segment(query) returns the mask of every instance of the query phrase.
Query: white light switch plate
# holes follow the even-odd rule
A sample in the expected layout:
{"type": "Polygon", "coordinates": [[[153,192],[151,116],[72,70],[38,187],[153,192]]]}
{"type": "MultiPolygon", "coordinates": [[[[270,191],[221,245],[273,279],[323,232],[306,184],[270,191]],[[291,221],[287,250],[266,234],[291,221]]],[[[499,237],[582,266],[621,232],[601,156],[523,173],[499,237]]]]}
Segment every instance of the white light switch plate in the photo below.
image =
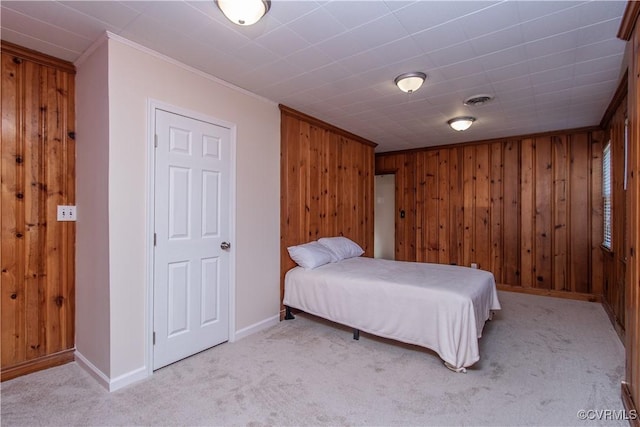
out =
{"type": "Polygon", "coordinates": [[[70,205],[57,205],[57,221],[76,221],[77,217],[77,213],[76,206],[70,205]]]}

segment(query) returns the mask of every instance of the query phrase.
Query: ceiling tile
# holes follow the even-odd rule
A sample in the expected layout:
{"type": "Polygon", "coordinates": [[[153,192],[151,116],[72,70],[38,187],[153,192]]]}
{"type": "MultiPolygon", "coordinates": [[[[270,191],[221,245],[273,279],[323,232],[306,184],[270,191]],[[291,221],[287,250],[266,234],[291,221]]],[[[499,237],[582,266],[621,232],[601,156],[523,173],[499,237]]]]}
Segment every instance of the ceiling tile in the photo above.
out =
{"type": "Polygon", "coordinates": [[[109,25],[116,29],[121,29],[127,26],[140,12],[124,4],[116,2],[113,4],[97,1],[63,1],[61,4],[93,18],[109,25]]]}
{"type": "Polygon", "coordinates": [[[575,52],[575,60],[578,62],[583,62],[608,56],[613,52],[618,52],[625,46],[625,42],[616,38],[610,38],[610,39],[577,48],[575,52]]]}
{"type": "Polygon", "coordinates": [[[541,18],[524,22],[521,25],[524,37],[531,41],[563,33],[578,28],[579,17],[573,8],[569,8],[557,13],[545,16],[541,18]]]}
{"type": "Polygon", "coordinates": [[[519,26],[514,26],[509,28],[484,35],[470,40],[470,42],[476,55],[479,56],[496,52],[521,45],[524,43],[524,38],[519,26]]]}
{"type": "Polygon", "coordinates": [[[315,44],[344,32],[347,29],[324,8],[318,8],[303,16],[289,23],[288,28],[294,31],[310,44],[315,44]]]}
{"type": "Polygon", "coordinates": [[[315,10],[321,6],[318,2],[310,0],[306,0],[302,1],[272,1],[269,13],[265,18],[272,18],[285,25],[315,10]]]}
{"type": "MultiPolygon", "coordinates": [[[[332,1],[323,6],[327,11],[347,29],[351,29],[375,20],[391,13],[391,11],[387,3],[380,1],[367,2],[361,1],[332,1]]],[[[392,2],[396,4],[401,2],[392,2]]]]}
{"type": "Polygon", "coordinates": [[[482,64],[483,68],[488,72],[494,69],[516,64],[524,61],[529,58],[523,45],[513,47],[481,56],[482,64]]]}
{"type": "MultiPolygon", "coordinates": [[[[87,45],[92,42],[95,38],[89,38],[75,32],[56,25],[47,23],[12,9],[6,9],[3,2],[2,13],[2,21],[3,29],[6,28],[20,34],[25,34],[25,30],[28,29],[27,33],[30,38],[46,42],[47,44],[62,47],[72,52],[82,53],[87,45]]],[[[95,39],[101,34],[97,33],[95,39]]]]}
{"type": "Polygon", "coordinates": [[[547,16],[569,9],[575,8],[580,3],[573,1],[550,1],[525,0],[521,1],[516,1],[521,22],[525,22],[538,19],[538,18],[547,16]]]}
{"type": "MultiPolygon", "coordinates": [[[[0,38],[18,45],[28,47],[33,50],[40,52],[48,52],[48,54],[60,59],[72,62],[78,58],[81,52],[71,50],[49,42],[47,41],[32,37],[21,32],[15,31],[6,27],[0,27],[0,38]]],[[[5,13],[2,10],[0,13],[5,13]]]]}
{"type": "Polygon", "coordinates": [[[269,13],[255,25],[243,28],[228,21],[213,1],[50,1],[32,2],[1,1],[3,39],[71,61],[77,59],[104,30],[112,32],[270,100],[280,102],[379,143],[377,152],[541,132],[573,126],[597,126],[617,87],[621,75],[626,43],[615,38],[627,1],[413,1],[391,0],[272,1],[269,13]],[[400,73],[421,70],[429,75],[422,89],[412,94],[401,93],[392,81],[400,73]],[[476,125],[465,133],[453,132],[446,124],[447,119],[459,114],[472,114],[478,118],[476,125]],[[494,101],[478,109],[462,105],[463,98],[479,93],[495,95],[494,101]]]}
{"type": "Polygon", "coordinates": [[[468,38],[472,39],[484,35],[507,29],[517,25],[518,21],[518,9],[517,2],[499,2],[469,14],[460,20],[465,33],[468,38]]]}
{"type": "Polygon", "coordinates": [[[535,57],[548,55],[556,53],[575,49],[579,44],[580,39],[578,31],[567,31],[569,32],[562,33],[528,42],[525,45],[526,52],[531,57],[535,57]]]}
{"type": "Polygon", "coordinates": [[[443,67],[472,59],[477,56],[470,42],[464,42],[454,46],[429,53],[429,57],[434,60],[439,67],[443,67]]]}
{"type": "Polygon", "coordinates": [[[426,30],[415,32],[410,36],[416,41],[418,46],[423,52],[428,53],[450,47],[468,41],[468,39],[464,31],[460,21],[454,21],[426,30]]]}
{"type": "Polygon", "coordinates": [[[297,51],[308,47],[308,43],[301,37],[292,30],[286,27],[281,27],[255,39],[255,42],[261,46],[283,57],[285,57],[297,51]]]}
{"type": "Polygon", "coordinates": [[[496,4],[498,2],[482,1],[418,1],[393,12],[399,21],[410,33],[414,33],[441,25],[451,21],[459,19],[465,16],[496,4]]]}
{"type": "Polygon", "coordinates": [[[368,51],[375,54],[380,58],[380,64],[389,64],[403,61],[409,58],[413,58],[424,55],[422,51],[418,46],[413,39],[407,36],[396,40],[389,43],[383,44],[368,51]]]}

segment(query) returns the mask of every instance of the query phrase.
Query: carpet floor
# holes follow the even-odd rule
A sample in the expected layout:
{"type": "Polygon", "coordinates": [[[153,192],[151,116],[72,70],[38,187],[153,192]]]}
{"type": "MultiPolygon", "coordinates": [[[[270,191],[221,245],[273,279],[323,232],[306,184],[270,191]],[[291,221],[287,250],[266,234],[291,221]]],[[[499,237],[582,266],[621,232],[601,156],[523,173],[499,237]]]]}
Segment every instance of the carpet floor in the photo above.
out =
{"type": "Polygon", "coordinates": [[[3,426],[36,425],[288,425],[369,425],[373,426],[420,425],[514,425],[558,426],[563,425],[629,425],[614,414],[623,409],[619,388],[624,374],[624,349],[600,304],[505,292],[499,292],[502,308],[485,327],[480,343],[481,360],[465,373],[454,373],[448,370],[436,354],[426,349],[364,334],[354,342],[350,329],[304,314],[233,343],[226,343],[159,370],[150,378],[112,393],[106,391],[75,362],[1,383],[0,421],[3,426]],[[596,411],[611,411],[610,419],[597,418],[596,411]],[[580,420],[580,410],[588,411],[589,419],[580,420]]]}

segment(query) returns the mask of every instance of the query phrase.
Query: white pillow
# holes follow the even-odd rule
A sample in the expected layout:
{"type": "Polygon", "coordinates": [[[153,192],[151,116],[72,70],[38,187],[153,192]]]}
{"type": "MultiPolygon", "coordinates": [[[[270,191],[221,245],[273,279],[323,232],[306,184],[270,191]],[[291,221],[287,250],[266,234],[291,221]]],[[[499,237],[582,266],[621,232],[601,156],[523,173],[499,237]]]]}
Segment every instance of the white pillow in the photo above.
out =
{"type": "Polygon", "coordinates": [[[333,262],[363,255],[364,251],[358,244],[347,238],[342,236],[337,237],[323,238],[318,239],[318,243],[319,243],[329,249],[334,256],[333,262]]]}
{"type": "Polygon", "coordinates": [[[311,242],[295,246],[288,247],[287,249],[291,258],[300,266],[306,269],[313,269],[322,265],[332,262],[333,259],[333,255],[330,250],[316,241],[311,242]]]}

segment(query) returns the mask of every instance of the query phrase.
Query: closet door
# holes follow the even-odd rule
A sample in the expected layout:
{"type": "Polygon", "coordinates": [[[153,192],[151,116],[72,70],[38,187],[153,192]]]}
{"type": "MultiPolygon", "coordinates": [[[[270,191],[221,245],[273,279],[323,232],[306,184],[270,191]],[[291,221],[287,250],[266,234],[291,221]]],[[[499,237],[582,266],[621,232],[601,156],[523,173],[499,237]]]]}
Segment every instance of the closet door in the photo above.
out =
{"type": "Polygon", "coordinates": [[[1,356],[2,380],[73,360],[74,332],[75,222],[57,222],[57,206],[75,204],[74,81],[75,72],[72,64],[56,60],[2,41],[1,66],[1,159],[0,170],[2,190],[0,202],[1,356]]]}

